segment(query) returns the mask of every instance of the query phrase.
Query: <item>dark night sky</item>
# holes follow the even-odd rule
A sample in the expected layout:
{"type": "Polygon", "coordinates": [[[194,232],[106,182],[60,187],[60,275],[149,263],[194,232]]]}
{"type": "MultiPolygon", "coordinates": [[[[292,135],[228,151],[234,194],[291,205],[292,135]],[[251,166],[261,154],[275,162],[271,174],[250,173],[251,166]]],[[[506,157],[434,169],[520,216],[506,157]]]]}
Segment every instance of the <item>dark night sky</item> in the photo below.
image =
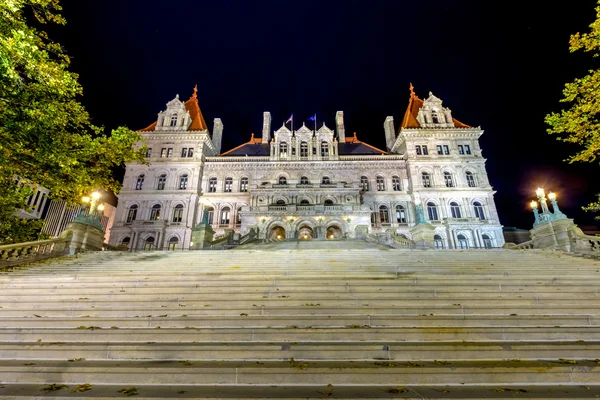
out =
{"type": "Polygon", "coordinates": [[[570,165],[562,161],[575,150],[545,134],[544,114],[561,108],[559,101],[564,83],[599,65],[589,55],[568,53],[568,35],[586,30],[595,17],[595,0],[581,0],[566,2],[529,1],[433,0],[420,2],[372,0],[368,1],[336,0],[221,0],[105,0],[99,1],[63,0],[68,26],[50,30],[52,38],[61,43],[72,58],[72,70],[79,73],[84,90],[83,102],[96,123],[111,129],[123,124],[135,130],[147,126],[177,93],[185,100],[198,83],[200,106],[210,128],[214,117],[220,117],[224,124],[224,151],[248,140],[251,132],[261,133],[263,110],[272,112],[275,128],[293,112],[297,121],[315,113],[332,129],[336,110],[345,112],[346,130],[371,144],[384,148],[383,121],[388,114],[395,118],[397,128],[407,106],[410,81],[422,99],[431,91],[443,100],[457,119],[485,130],[481,143],[503,225],[530,228],[533,217],[526,206],[538,184],[558,193],[563,210],[581,225],[593,224],[593,216],[578,209],[600,192],[599,165],[570,165]]]}

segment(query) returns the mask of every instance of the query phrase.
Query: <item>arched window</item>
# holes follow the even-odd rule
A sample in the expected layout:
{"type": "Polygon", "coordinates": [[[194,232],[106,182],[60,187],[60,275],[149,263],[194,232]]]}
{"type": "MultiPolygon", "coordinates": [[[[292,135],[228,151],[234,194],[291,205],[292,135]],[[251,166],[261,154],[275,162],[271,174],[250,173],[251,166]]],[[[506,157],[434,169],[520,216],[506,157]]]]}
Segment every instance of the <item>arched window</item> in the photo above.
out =
{"type": "Polygon", "coordinates": [[[322,141],[321,144],[321,156],[323,157],[327,157],[329,154],[329,147],[327,142],[326,141],[322,141]]]}
{"type": "Polygon", "coordinates": [[[329,206],[333,205],[334,204],[332,200],[331,199],[327,199],[324,201],[324,205],[329,206]]]}
{"type": "Polygon", "coordinates": [[[455,202],[451,202],[450,204],[451,214],[452,218],[461,218],[461,213],[459,204],[455,202]]]}
{"type": "Polygon", "coordinates": [[[446,171],[442,174],[444,175],[444,180],[446,187],[453,187],[454,185],[452,175],[450,172],[446,171]]]}
{"type": "Polygon", "coordinates": [[[309,180],[308,177],[304,176],[303,175],[300,179],[300,184],[309,184],[309,180]]]}
{"type": "Polygon", "coordinates": [[[184,174],[180,176],[179,183],[179,189],[182,190],[183,190],[187,189],[188,181],[188,175],[186,174],[184,174]]]}
{"type": "Polygon", "coordinates": [[[127,218],[127,223],[131,223],[132,221],[136,220],[137,213],[138,209],[138,205],[137,205],[133,204],[135,205],[130,206],[128,211],[127,218]]]}
{"type": "Polygon", "coordinates": [[[284,157],[283,158],[287,157],[287,155],[288,147],[286,142],[281,142],[279,146],[280,153],[280,157],[284,157]]]}
{"type": "Polygon", "coordinates": [[[300,204],[303,205],[308,205],[310,204],[309,200],[305,199],[301,200],[300,204]]]}
{"type": "Polygon", "coordinates": [[[437,249],[442,249],[444,248],[444,244],[443,240],[441,236],[436,234],[435,236],[434,234],[434,247],[437,249]]]}
{"type": "Polygon", "coordinates": [[[229,225],[230,221],[230,208],[228,207],[224,207],[221,211],[220,225],[229,225]]]}
{"type": "Polygon", "coordinates": [[[480,220],[485,220],[485,215],[483,207],[481,203],[479,202],[474,202],[473,204],[475,216],[477,218],[480,220]]]}
{"type": "Polygon", "coordinates": [[[308,157],[308,143],[306,142],[301,142],[300,147],[300,156],[306,158],[304,157],[308,157]]]}
{"type": "Polygon", "coordinates": [[[177,114],[173,114],[171,117],[170,124],[171,127],[173,127],[177,126],[177,122],[178,118],[177,114]]]}
{"type": "Polygon", "coordinates": [[[407,223],[407,219],[406,212],[405,208],[401,205],[397,205],[396,208],[396,219],[397,223],[402,224],[403,224],[407,223]]]}
{"type": "Polygon", "coordinates": [[[427,172],[423,172],[422,175],[422,179],[423,187],[430,187],[432,186],[431,177],[429,173],[427,172]]]}
{"type": "Polygon", "coordinates": [[[440,220],[439,219],[437,208],[437,206],[436,204],[432,202],[428,202],[427,204],[427,208],[429,220],[436,221],[440,220]]]}
{"type": "Polygon", "coordinates": [[[120,243],[120,245],[121,245],[129,247],[129,246],[131,239],[128,235],[127,237],[123,238],[120,243]]]}
{"type": "Polygon", "coordinates": [[[385,181],[383,177],[381,176],[377,176],[376,179],[377,187],[377,191],[385,191],[385,181]]]}
{"type": "Polygon", "coordinates": [[[284,200],[280,199],[276,201],[276,205],[284,205],[286,204],[284,200]]]}
{"type": "Polygon", "coordinates": [[[389,214],[389,210],[387,206],[383,205],[382,204],[379,208],[380,220],[382,224],[389,224],[390,222],[389,214]]]}
{"type": "Polygon", "coordinates": [[[178,223],[182,221],[184,205],[179,204],[174,207],[173,214],[172,222],[178,223]]]}
{"type": "Polygon", "coordinates": [[[209,183],[208,191],[209,193],[213,193],[216,192],[217,184],[217,178],[213,177],[214,178],[210,178],[209,183]]]}
{"type": "Polygon", "coordinates": [[[155,221],[160,219],[160,213],[161,207],[159,204],[155,204],[152,208],[151,210],[150,219],[151,221],[155,221]]]}
{"type": "Polygon", "coordinates": [[[399,177],[398,176],[394,176],[393,175],[392,180],[393,191],[401,191],[401,182],[399,177]]]}
{"type": "Polygon", "coordinates": [[[242,221],[241,210],[242,212],[242,207],[238,207],[237,209],[236,216],[236,225],[241,225],[242,221]]]}
{"type": "Polygon", "coordinates": [[[439,117],[437,112],[433,110],[431,114],[433,123],[437,124],[438,122],[439,124],[439,117]]]}
{"type": "Polygon", "coordinates": [[[322,179],[322,184],[330,184],[331,182],[330,183],[330,178],[328,176],[324,176],[322,179]]]}
{"type": "Polygon", "coordinates": [[[462,249],[466,249],[469,247],[467,238],[462,234],[460,234],[457,236],[458,242],[458,247],[462,249]]]}
{"type": "Polygon", "coordinates": [[[209,207],[208,209],[207,207],[207,222],[209,225],[213,224],[214,213],[214,209],[213,207],[209,207]]]}
{"type": "Polygon", "coordinates": [[[142,190],[143,185],[145,177],[145,175],[144,174],[140,174],[137,178],[136,183],[135,190],[142,190]]]}
{"type": "Polygon", "coordinates": [[[476,187],[475,177],[472,172],[468,171],[466,173],[466,180],[469,187],[476,187]]]}
{"type": "Polygon", "coordinates": [[[248,178],[246,177],[242,177],[240,181],[240,192],[247,192],[248,190],[248,178]]]}
{"type": "Polygon", "coordinates": [[[154,244],[155,238],[151,236],[146,239],[144,243],[144,250],[150,250],[154,249],[154,244]]]}
{"type": "Polygon", "coordinates": [[[224,192],[232,192],[232,188],[233,180],[231,177],[227,177],[224,182],[224,192]]]}
{"type": "Polygon", "coordinates": [[[157,188],[157,190],[163,190],[165,189],[166,179],[166,174],[161,174],[158,179],[157,188]]]}
{"type": "Polygon", "coordinates": [[[287,180],[285,176],[280,176],[278,179],[278,183],[281,185],[287,185],[287,180]]]}
{"type": "Polygon", "coordinates": [[[369,191],[369,182],[368,177],[364,176],[361,176],[360,181],[361,179],[361,188],[363,192],[369,191]]]}
{"type": "Polygon", "coordinates": [[[492,248],[492,243],[491,239],[487,234],[483,234],[482,237],[484,248],[488,249],[491,248],[492,248]]]}
{"type": "Polygon", "coordinates": [[[177,249],[179,240],[176,236],[174,236],[170,238],[168,244],[168,250],[173,251],[177,249]]]}

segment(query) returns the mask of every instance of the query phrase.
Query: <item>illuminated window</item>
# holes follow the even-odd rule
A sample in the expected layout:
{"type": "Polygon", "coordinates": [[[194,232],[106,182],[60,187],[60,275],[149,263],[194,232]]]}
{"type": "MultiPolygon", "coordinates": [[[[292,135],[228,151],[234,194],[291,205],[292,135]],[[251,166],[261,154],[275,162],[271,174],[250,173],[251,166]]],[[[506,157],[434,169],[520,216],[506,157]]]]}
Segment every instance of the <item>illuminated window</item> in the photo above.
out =
{"type": "Polygon", "coordinates": [[[465,154],[470,155],[471,155],[471,150],[469,145],[465,145],[464,148],[465,146],[465,154]]]}
{"type": "Polygon", "coordinates": [[[150,219],[152,221],[156,221],[160,219],[160,215],[161,207],[159,204],[155,204],[152,208],[151,210],[150,219]]]}
{"type": "Polygon", "coordinates": [[[155,241],[154,237],[150,237],[146,239],[144,243],[144,250],[152,250],[154,247],[154,241],[155,241]]]}
{"type": "Polygon", "coordinates": [[[458,151],[459,155],[464,155],[464,149],[463,145],[458,145],[458,151]]]}
{"type": "Polygon", "coordinates": [[[166,156],[167,158],[171,158],[173,155],[173,148],[168,148],[167,150],[167,154],[166,156]]]}
{"type": "Polygon", "coordinates": [[[280,153],[280,157],[287,157],[287,155],[288,147],[286,142],[281,142],[279,147],[280,153]]]}
{"type": "Polygon", "coordinates": [[[168,249],[169,251],[173,251],[177,249],[178,247],[178,242],[179,242],[178,238],[174,236],[169,239],[168,245],[168,249]]]}
{"type": "Polygon", "coordinates": [[[369,191],[369,182],[368,177],[365,176],[361,176],[361,187],[362,191],[369,191]]]}
{"type": "Polygon", "coordinates": [[[300,146],[300,156],[303,157],[308,157],[308,143],[306,142],[302,142],[300,146]]]}
{"type": "Polygon", "coordinates": [[[130,223],[136,219],[138,209],[138,205],[131,205],[128,211],[127,219],[127,223],[130,223]]]}
{"type": "Polygon", "coordinates": [[[431,181],[431,177],[429,173],[427,172],[423,172],[422,175],[422,182],[424,187],[431,187],[432,185],[431,181]]]}
{"type": "Polygon", "coordinates": [[[383,177],[379,176],[377,176],[376,181],[377,187],[377,191],[385,191],[385,181],[383,177]]]}
{"type": "Polygon", "coordinates": [[[179,181],[179,188],[180,190],[184,190],[187,189],[188,181],[188,175],[186,174],[182,174],[179,181]]]}
{"type": "Polygon", "coordinates": [[[401,205],[397,205],[396,208],[396,222],[400,224],[404,224],[407,223],[407,219],[406,212],[405,208],[401,205]]]}
{"type": "Polygon", "coordinates": [[[230,208],[228,207],[226,207],[221,210],[221,215],[220,224],[223,225],[228,225],[230,222],[230,208]]]}
{"type": "Polygon", "coordinates": [[[444,155],[448,155],[450,154],[449,151],[449,146],[447,145],[443,145],[444,153],[444,155]]]}
{"type": "Polygon", "coordinates": [[[158,179],[157,188],[157,190],[163,190],[165,189],[166,179],[166,174],[161,174],[158,179]]]}
{"type": "Polygon", "coordinates": [[[392,180],[393,191],[401,191],[401,182],[399,177],[398,176],[394,176],[393,175],[392,180]]]}
{"type": "Polygon", "coordinates": [[[233,179],[230,177],[229,177],[225,179],[224,184],[224,192],[232,192],[232,187],[233,179]]]}
{"type": "Polygon", "coordinates": [[[247,192],[248,190],[248,178],[246,177],[242,177],[240,181],[240,192],[247,192]]]}
{"type": "Polygon", "coordinates": [[[179,204],[177,205],[176,205],[174,209],[173,214],[172,222],[173,222],[177,223],[182,221],[183,213],[183,209],[184,209],[183,205],[179,204]]]}
{"type": "Polygon", "coordinates": [[[390,223],[389,210],[387,206],[383,205],[379,207],[380,220],[382,224],[388,224],[390,223]]]}

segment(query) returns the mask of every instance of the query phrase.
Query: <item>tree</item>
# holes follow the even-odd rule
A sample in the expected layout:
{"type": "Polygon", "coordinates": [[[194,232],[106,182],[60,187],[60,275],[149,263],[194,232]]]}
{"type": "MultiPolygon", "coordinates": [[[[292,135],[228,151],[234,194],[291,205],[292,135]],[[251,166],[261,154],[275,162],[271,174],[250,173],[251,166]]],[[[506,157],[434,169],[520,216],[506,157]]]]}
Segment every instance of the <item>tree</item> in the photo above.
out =
{"type": "Polygon", "coordinates": [[[59,44],[52,41],[45,32],[38,29],[48,23],[65,24],[64,18],[60,15],[61,7],[58,0],[1,0],[0,5],[0,243],[23,240],[23,228],[27,221],[19,221],[15,215],[15,211],[22,208],[27,210],[26,201],[36,184],[49,189],[52,198],[64,199],[71,203],[78,202],[82,195],[96,189],[112,190],[117,193],[121,185],[112,175],[113,168],[125,162],[137,161],[142,162],[146,146],[140,146],[142,136],[124,127],[118,128],[106,135],[103,128],[91,124],[89,115],[79,100],[83,92],[76,74],[68,70],[70,60],[59,44]]]}
{"type": "MultiPolygon", "coordinates": [[[[551,127],[546,131],[550,134],[556,134],[558,140],[579,145],[581,150],[568,158],[569,163],[578,162],[585,162],[596,163],[600,154],[600,69],[590,69],[585,76],[565,85],[562,102],[571,104],[570,108],[563,110],[559,113],[550,113],[545,118],[545,122],[551,127]]],[[[571,53],[580,50],[593,53],[593,57],[600,57],[600,0],[596,9],[596,20],[590,25],[591,31],[587,33],[577,33],[571,36],[569,41],[571,53]]],[[[587,211],[600,211],[600,202],[596,202],[582,208],[587,211]]]]}

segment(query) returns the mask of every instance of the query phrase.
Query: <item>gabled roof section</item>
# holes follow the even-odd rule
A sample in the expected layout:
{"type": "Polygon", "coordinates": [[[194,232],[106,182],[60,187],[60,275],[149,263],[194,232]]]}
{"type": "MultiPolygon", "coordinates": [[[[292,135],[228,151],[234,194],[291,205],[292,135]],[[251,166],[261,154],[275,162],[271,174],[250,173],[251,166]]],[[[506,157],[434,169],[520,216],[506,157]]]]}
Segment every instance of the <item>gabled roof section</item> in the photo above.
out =
{"type": "Polygon", "coordinates": [[[389,153],[380,149],[358,140],[356,132],[354,132],[354,136],[349,138],[345,138],[345,142],[340,142],[338,145],[338,151],[340,155],[372,155],[389,154],[389,153]]]}
{"type": "Polygon", "coordinates": [[[250,141],[221,154],[218,156],[269,156],[270,154],[269,143],[262,143],[262,138],[255,138],[253,133],[252,133],[250,141]]]}
{"type": "Polygon", "coordinates": [[[137,132],[145,132],[154,131],[157,124],[157,121],[154,122],[145,128],[142,129],[137,132]]]}
{"type": "Polygon", "coordinates": [[[197,100],[197,86],[196,84],[192,96],[184,104],[186,108],[190,115],[192,121],[189,127],[188,126],[188,131],[201,131],[208,130],[207,126],[197,100]]]}
{"type": "MultiPolygon", "coordinates": [[[[408,106],[403,118],[402,122],[400,125],[400,129],[405,128],[409,129],[420,128],[421,126],[417,119],[418,114],[424,103],[424,101],[418,97],[414,91],[414,87],[411,82],[409,89],[410,89],[410,97],[408,106]]],[[[472,127],[461,122],[454,118],[451,118],[455,128],[470,128],[472,127]]]]}

